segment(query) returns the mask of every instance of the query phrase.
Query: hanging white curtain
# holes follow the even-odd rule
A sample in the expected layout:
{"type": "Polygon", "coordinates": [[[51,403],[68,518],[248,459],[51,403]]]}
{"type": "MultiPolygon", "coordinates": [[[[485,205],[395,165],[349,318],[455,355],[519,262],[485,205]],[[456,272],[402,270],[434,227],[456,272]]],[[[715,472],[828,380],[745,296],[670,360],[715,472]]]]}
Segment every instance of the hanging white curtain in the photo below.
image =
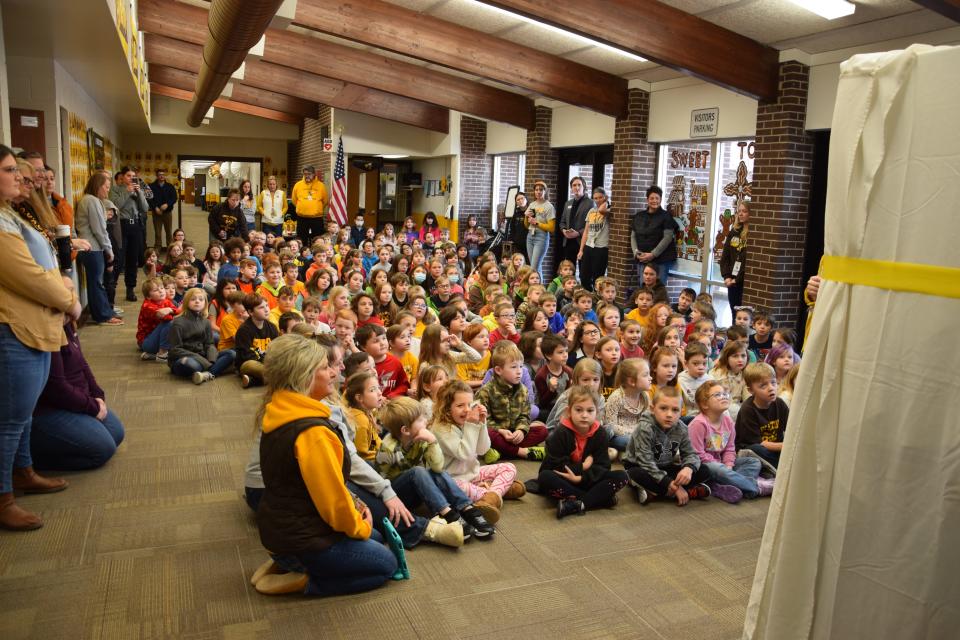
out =
{"type": "MultiPolygon", "coordinates": [[[[743,637],[774,640],[809,638],[960,638],[960,299],[836,281],[843,277],[822,284],[792,406],[775,494],[770,507],[743,637]]],[[[914,46],[905,51],[857,56],[842,65],[831,139],[825,231],[825,255],[899,263],[960,269],[960,48],[914,46]]],[[[912,277],[908,283],[925,281],[941,294],[960,280],[956,272],[912,277]]],[[[867,269],[866,278],[880,271],[867,269]]]]}

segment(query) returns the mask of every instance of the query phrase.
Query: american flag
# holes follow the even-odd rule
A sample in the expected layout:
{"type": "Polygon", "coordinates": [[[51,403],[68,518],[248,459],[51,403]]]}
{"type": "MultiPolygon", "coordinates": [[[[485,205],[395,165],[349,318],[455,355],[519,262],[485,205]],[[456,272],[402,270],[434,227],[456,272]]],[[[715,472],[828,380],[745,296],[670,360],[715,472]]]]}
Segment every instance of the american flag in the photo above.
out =
{"type": "Polygon", "coordinates": [[[339,139],[333,179],[332,194],[329,211],[332,218],[335,221],[342,227],[347,225],[346,176],[345,171],[343,141],[342,143],[342,135],[339,139]]]}

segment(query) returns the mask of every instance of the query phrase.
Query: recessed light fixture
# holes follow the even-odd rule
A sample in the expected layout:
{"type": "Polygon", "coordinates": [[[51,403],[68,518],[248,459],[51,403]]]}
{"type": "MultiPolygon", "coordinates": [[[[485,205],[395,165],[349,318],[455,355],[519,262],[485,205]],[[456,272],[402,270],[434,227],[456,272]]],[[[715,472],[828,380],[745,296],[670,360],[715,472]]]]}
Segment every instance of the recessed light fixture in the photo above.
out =
{"type": "Polygon", "coordinates": [[[479,5],[498,13],[559,34],[578,40],[587,45],[591,45],[639,62],[647,62],[645,58],[602,42],[589,38],[573,32],[496,6],[488,4],[480,0],[469,0],[474,4],[479,5]]]}
{"type": "Polygon", "coordinates": [[[857,6],[851,2],[844,0],[789,0],[789,2],[829,20],[832,20],[853,14],[857,6]]]}
{"type": "Polygon", "coordinates": [[[400,159],[410,157],[406,154],[383,154],[378,157],[380,157],[384,159],[400,159]]]}

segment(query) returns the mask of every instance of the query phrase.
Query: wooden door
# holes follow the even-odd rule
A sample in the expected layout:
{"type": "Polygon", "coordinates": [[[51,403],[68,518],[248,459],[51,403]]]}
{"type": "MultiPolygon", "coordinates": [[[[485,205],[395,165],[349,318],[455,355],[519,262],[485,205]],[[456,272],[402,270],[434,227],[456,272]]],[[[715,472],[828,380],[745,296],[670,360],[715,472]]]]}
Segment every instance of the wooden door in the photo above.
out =
{"type": "Polygon", "coordinates": [[[184,181],[185,187],[183,190],[184,203],[189,204],[194,204],[195,201],[194,196],[195,181],[194,178],[189,178],[184,181]]]}
{"type": "Polygon", "coordinates": [[[22,109],[10,107],[11,127],[11,142],[14,147],[19,147],[27,151],[36,151],[46,156],[44,112],[39,110],[22,109]]]}

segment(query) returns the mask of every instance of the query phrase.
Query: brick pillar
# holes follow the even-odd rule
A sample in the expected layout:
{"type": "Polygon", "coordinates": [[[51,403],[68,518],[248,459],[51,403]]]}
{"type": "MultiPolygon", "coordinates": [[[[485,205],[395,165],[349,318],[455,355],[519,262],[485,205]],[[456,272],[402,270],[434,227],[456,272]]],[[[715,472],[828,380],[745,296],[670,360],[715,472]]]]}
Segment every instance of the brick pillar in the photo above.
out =
{"type": "Polygon", "coordinates": [[[757,119],[748,254],[746,265],[744,303],[771,311],[775,316],[774,324],[792,323],[801,304],[801,293],[803,286],[803,264],[808,212],[808,202],[813,154],[813,137],[805,131],[805,115],[807,103],[809,67],[794,60],[780,64],[778,97],[774,102],[759,104],[757,119]]]}
{"type": "Polygon", "coordinates": [[[608,275],[616,279],[622,300],[637,284],[636,271],[630,242],[632,218],[638,210],[646,208],[645,190],[654,183],[656,167],[656,145],[647,141],[649,113],[649,93],[640,89],[629,89],[627,117],[616,120],[614,144],[614,164],[611,199],[613,203],[612,210],[608,275]]]}
{"type": "Polygon", "coordinates": [[[462,115],[460,127],[460,161],[458,221],[465,225],[468,215],[477,215],[479,226],[489,228],[491,223],[493,157],[486,154],[487,122],[462,115]]]}
{"type": "MultiPolygon", "coordinates": [[[[527,132],[526,141],[525,180],[524,190],[530,202],[534,201],[533,186],[535,181],[542,180],[551,188],[548,199],[555,207],[559,219],[561,205],[556,202],[558,167],[558,153],[551,146],[552,109],[538,105],[535,109],[535,128],[527,132]]],[[[555,241],[552,237],[543,260],[542,271],[545,278],[551,277],[554,272],[554,249],[555,241]]]]}
{"type": "Polygon", "coordinates": [[[297,163],[288,167],[291,182],[291,186],[301,179],[303,166],[312,165],[316,168],[317,173],[328,186],[332,175],[331,154],[323,151],[322,146],[323,140],[322,131],[325,126],[331,137],[335,138],[336,134],[330,128],[332,117],[331,107],[325,105],[320,105],[317,118],[304,118],[300,130],[300,139],[297,148],[297,163]]]}

